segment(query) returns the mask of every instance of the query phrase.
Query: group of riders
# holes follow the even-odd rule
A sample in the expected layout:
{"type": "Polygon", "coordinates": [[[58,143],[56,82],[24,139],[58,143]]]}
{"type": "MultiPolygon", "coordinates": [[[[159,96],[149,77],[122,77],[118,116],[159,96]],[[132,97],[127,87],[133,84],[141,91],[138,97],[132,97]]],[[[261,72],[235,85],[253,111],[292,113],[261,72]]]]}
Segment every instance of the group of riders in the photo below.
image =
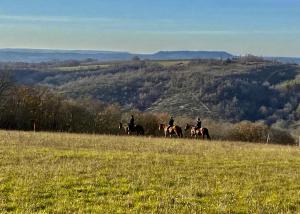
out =
{"type": "MultiPolygon", "coordinates": [[[[194,127],[197,129],[201,129],[202,127],[202,123],[200,118],[198,117],[197,119],[194,127]]],[[[168,124],[168,126],[169,124],[168,129],[174,126],[175,119],[174,121],[173,117],[171,117],[168,124]]]]}
{"type": "MultiPolygon", "coordinates": [[[[166,137],[171,137],[174,135],[180,138],[184,137],[183,136],[183,131],[180,126],[175,125],[175,121],[173,117],[171,117],[168,124],[167,125],[161,124],[159,126],[159,130],[164,130],[165,136],[166,137]]],[[[209,140],[211,139],[207,128],[202,127],[202,123],[200,118],[198,117],[196,121],[194,126],[189,126],[191,125],[187,124],[184,130],[186,130],[190,129],[191,133],[191,135],[189,136],[197,138],[200,137],[205,138],[205,135],[209,140]]],[[[131,117],[127,127],[124,127],[127,134],[135,133],[138,135],[144,135],[144,129],[142,126],[138,125],[135,124],[135,120],[133,115],[131,115],[131,117]]],[[[120,123],[120,130],[122,127],[122,123],[120,123]]]]}
{"type": "MultiPolygon", "coordinates": [[[[133,130],[135,129],[134,116],[132,115],[131,114],[131,118],[128,124],[129,130],[133,130]]],[[[201,129],[202,127],[202,123],[200,118],[198,117],[197,119],[194,127],[196,128],[194,129],[201,129]]],[[[168,129],[174,126],[175,120],[174,121],[173,117],[171,117],[168,124],[168,129]]]]}

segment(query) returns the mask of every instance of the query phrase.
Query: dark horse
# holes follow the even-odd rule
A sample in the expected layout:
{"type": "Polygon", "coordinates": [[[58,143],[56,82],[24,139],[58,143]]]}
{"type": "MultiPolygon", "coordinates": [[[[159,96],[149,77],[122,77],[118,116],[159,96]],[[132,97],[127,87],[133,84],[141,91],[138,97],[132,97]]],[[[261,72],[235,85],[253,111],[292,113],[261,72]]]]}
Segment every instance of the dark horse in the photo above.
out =
{"type": "Polygon", "coordinates": [[[140,125],[136,125],[132,128],[131,128],[127,125],[123,126],[123,125],[120,121],[119,128],[120,129],[124,129],[125,133],[129,135],[134,134],[132,133],[136,133],[136,135],[144,135],[144,128],[140,125]]]}
{"type": "Polygon", "coordinates": [[[186,124],[185,130],[189,130],[189,129],[191,130],[190,135],[191,133],[191,137],[193,137],[197,138],[202,136],[202,139],[205,139],[205,135],[209,141],[210,140],[211,140],[208,129],[206,128],[197,128],[194,126],[192,126],[188,124],[186,124]]]}
{"type": "Polygon", "coordinates": [[[169,128],[168,129],[168,125],[162,124],[160,124],[159,127],[159,131],[163,130],[165,135],[165,137],[172,137],[172,135],[176,135],[177,137],[181,138],[183,137],[183,133],[181,127],[177,126],[176,125],[169,128]]]}

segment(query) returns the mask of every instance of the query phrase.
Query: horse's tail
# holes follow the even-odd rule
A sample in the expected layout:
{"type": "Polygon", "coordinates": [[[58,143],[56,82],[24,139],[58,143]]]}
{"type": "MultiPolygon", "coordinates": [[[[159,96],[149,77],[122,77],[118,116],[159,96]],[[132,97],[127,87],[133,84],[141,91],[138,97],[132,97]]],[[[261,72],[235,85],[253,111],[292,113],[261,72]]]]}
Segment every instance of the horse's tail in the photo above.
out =
{"type": "Polygon", "coordinates": [[[137,125],[136,128],[137,135],[144,135],[145,132],[143,127],[141,125],[137,125]]]}
{"type": "Polygon", "coordinates": [[[207,135],[207,139],[210,140],[211,140],[211,137],[210,137],[208,129],[206,129],[207,135]]]}
{"type": "Polygon", "coordinates": [[[180,138],[184,138],[183,137],[182,127],[181,129],[180,126],[178,132],[180,133],[178,133],[180,138]]]}

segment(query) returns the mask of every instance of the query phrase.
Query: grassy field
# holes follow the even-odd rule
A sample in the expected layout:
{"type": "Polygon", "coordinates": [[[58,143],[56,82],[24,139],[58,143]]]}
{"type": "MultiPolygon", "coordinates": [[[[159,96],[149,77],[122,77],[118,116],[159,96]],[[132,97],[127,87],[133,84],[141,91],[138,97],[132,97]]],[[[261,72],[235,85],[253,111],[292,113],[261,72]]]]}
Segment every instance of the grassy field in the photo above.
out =
{"type": "Polygon", "coordinates": [[[95,70],[99,69],[106,68],[110,67],[112,65],[106,64],[100,64],[96,65],[81,65],[77,66],[63,67],[56,67],[51,70],[66,72],[79,71],[84,71],[95,70]]]}
{"type": "Polygon", "coordinates": [[[0,212],[31,213],[141,213],[300,213],[300,150],[296,147],[292,147],[223,142],[202,142],[192,140],[160,139],[126,137],[65,134],[11,132],[0,131],[0,212]]]}
{"type": "MultiPolygon", "coordinates": [[[[113,63],[111,62],[87,65],[70,66],[64,67],[58,67],[52,68],[52,70],[65,72],[80,71],[84,71],[95,70],[99,69],[108,68],[112,66],[118,64],[122,64],[127,62],[125,61],[120,61],[113,63]]],[[[166,67],[177,65],[186,65],[191,61],[189,60],[155,60],[157,61],[153,61],[153,62],[166,67]]]]}
{"type": "Polygon", "coordinates": [[[156,60],[158,61],[154,61],[157,63],[163,66],[169,67],[167,66],[182,65],[186,65],[192,60],[156,60]]]}

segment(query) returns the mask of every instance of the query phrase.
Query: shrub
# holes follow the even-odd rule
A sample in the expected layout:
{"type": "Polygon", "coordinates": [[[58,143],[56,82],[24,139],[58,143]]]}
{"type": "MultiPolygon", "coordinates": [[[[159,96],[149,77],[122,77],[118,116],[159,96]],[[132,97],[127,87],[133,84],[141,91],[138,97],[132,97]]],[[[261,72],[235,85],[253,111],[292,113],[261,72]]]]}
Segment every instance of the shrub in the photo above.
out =
{"type": "Polygon", "coordinates": [[[296,144],[295,140],[289,132],[283,130],[272,128],[271,129],[267,126],[263,124],[260,123],[242,122],[233,126],[233,127],[230,131],[228,136],[228,140],[243,141],[248,142],[267,143],[267,139],[268,143],[274,144],[289,145],[294,145],[296,144]],[[268,140],[268,136],[269,136],[269,140],[268,140]]]}
{"type": "Polygon", "coordinates": [[[145,131],[145,135],[159,136],[158,126],[159,122],[159,118],[155,115],[150,113],[141,113],[139,114],[138,115],[138,119],[137,117],[138,124],[142,125],[144,127],[145,131]]]}
{"type": "Polygon", "coordinates": [[[267,140],[268,132],[268,128],[266,125],[257,123],[246,122],[242,122],[233,126],[233,128],[229,131],[229,135],[228,136],[229,140],[241,141],[250,142],[256,142],[260,143],[268,141],[267,140]]]}
{"type": "Polygon", "coordinates": [[[292,136],[291,134],[286,131],[278,129],[273,128],[271,129],[270,130],[270,142],[274,144],[291,145],[296,145],[296,141],[295,140],[292,136]]]}

